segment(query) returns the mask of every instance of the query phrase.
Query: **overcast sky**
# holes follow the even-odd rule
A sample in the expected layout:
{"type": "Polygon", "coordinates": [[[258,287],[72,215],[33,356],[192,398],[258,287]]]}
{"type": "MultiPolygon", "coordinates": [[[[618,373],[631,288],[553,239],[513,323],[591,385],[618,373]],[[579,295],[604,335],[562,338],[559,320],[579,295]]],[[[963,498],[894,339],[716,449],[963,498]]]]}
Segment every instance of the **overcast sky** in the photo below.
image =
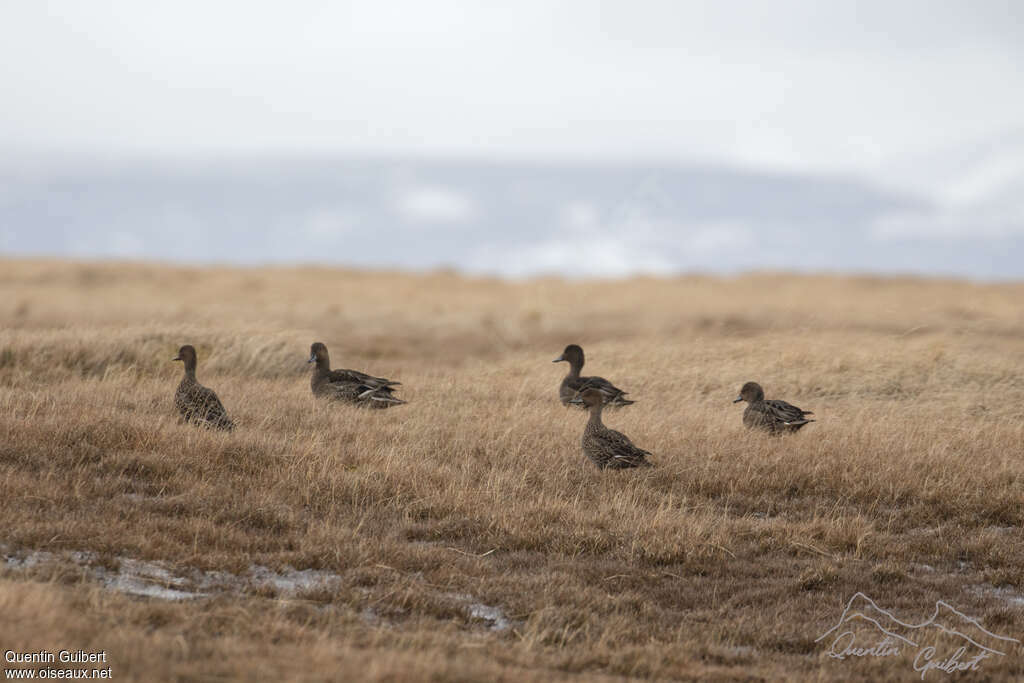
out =
{"type": "Polygon", "coordinates": [[[868,174],[927,170],[935,154],[1020,134],[1024,115],[1024,3],[1013,0],[689,2],[663,1],[369,2],[192,2],[5,0],[0,7],[0,145],[9,149],[201,156],[212,153],[374,153],[577,159],[599,158],[722,162],[770,168],[868,174]]]}
{"type": "Polygon", "coordinates": [[[232,1],[0,0],[0,252],[190,260],[323,260],[387,267],[431,267],[441,264],[512,275],[544,272],[607,274],[760,268],[917,272],[989,278],[1024,275],[1024,0],[611,0],[232,1]],[[195,235],[185,253],[162,241],[165,234],[195,235]],[[78,160],[65,183],[53,155],[78,160]],[[234,250],[240,233],[250,251],[234,250]]]}

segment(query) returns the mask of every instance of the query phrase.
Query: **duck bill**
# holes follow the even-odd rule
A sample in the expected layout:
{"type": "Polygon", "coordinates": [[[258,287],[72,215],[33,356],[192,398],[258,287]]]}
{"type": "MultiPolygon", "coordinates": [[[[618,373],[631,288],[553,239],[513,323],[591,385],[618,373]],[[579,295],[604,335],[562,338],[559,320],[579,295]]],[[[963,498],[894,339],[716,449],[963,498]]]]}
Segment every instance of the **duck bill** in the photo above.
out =
{"type": "Polygon", "coordinates": [[[565,361],[564,354],[551,361],[553,363],[561,362],[565,361]]]}
{"type": "Polygon", "coordinates": [[[731,402],[736,403],[743,401],[743,398],[741,397],[737,397],[731,402]]]}
{"type": "Polygon", "coordinates": [[[309,359],[308,358],[307,363],[312,363],[316,361],[316,358],[315,354],[313,355],[311,355],[309,359]]]}
{"type": "Polygon", "coordinates": [[[182,359],[180,355],[181,354],[177,355],[170,360],[174,361],[181,361],[182,359]]]}

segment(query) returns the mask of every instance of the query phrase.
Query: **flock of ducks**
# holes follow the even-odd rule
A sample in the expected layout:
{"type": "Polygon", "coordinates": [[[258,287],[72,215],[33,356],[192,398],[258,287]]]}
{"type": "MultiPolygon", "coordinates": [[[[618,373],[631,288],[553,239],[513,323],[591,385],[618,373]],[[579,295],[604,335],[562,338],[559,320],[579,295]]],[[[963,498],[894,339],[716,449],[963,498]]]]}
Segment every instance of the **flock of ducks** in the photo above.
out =
{"type": "MultiPolygon", "coordinates": [[[[626,393],[601,376],[581,376],[585,354],[580,346],[571,344],[553,362],[568,362],[570,369],[559,388],[559,398],[564,405],[582,407],[590,413],[581,441],[583,453],[601,469],[621,469],[652,465],[647,459],[650,453],[634,445],[627,436],[603,425],[602,408],[628,406],[635,402],[625,398],[626,393]]],[[[399,382],[347,369],[331,369],[328,349],[323,343],[317,342],[311,345],[308,363],[315,363],[311,381],[312,394],[317,398],[345,402],[369,408],[382,409],[406,402],[393,394],[399,382]]],[[[193,345],[184,345],[173,359],[184,363],[184,376],[175,393],[175,406],[185,421],[204,426],[231,431],[234,424],[214,391],[200,384],[196,378],[197,356],[193,345]]],[[[774,434],[797,431],[812,420],[805,416],[814,414],[780,400],[766,400],[761,386],[755,382],[746,382],[734,402],[747,402],[742,421],[749,428],[763,430],[774,434]]]]}

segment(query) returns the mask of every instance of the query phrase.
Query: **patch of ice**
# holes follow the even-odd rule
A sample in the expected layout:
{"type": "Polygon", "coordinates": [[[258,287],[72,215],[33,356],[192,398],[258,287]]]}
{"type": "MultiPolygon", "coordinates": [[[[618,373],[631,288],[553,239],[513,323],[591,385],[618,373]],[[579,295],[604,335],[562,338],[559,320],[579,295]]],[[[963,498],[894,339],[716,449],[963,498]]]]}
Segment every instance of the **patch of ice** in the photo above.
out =
{"type": "Polygon", "coordinates": [[[282,572],[276,572],[264,566],[254,565],[249,570],[251,581],[257,584],[269,585],[285,595],[290,595],[309,590],[333,587],[340,579],[339,575],[328,571],[308,569],[300,571],[287,566],[282,572]]]}
{"type": "Polygon", "coordinates": [[[240,593],[249,585],[270,585],[287,597],[306,590],[332,586],[341,579],[338,574],[320,570],[298,570],[288,567],[280,573],[259,565],[250,566],[248,576],[241,577],[227,572],[193,570],[183,575],[174,573],[161,564],[120,557],[116,571],[95,564],[97,555],[87,552],[72,552],[60,556],[42,550],[19,554],[3,554],[3,566],[9,569],[19,571],[47,565],[56,565],[68,560],[84,569],[105,588],[130,595],[175,601],[205,597],[215,593],[240,593]]]}
{"type": "Polygon", "coordinates": [[[510,628],[511,624],[500,608],[480,603],[473,603],[467,606],[471,617],[488,622],[490,629],[494,631],[504,631],[510,628]]]}
{"type": "MultiPolygon", "coordinates": [[[[81,568],[104,588],[128,595],[167,601],[180,601],[198,599],[217,594],[240,594],[254,586],[271,586],[282,595],[289,597],[311,590],[334,587],[342,580],[340,575],[331,571],[309,569],[299,570],[289,567],[276,571],[261,565],[250,566],[246,574],[238,575],[227,572],[192,569],[177,573],[161,563],[119,557],[116,570],[97,564],[97,554],[88,552],[68,552],[60,555],[44,551],[13,553],[0,546],[0,568],[21,571],[49,565],[72,564],[81,568]]],[[[514,625],[500,607],[485,604],[466,593],[447,593],[443,596],[462,604],[469,618],[485,623],[490,631],[508,631],[514,625]]],[[[368,624],[382,624],[382,619],[371,607],[365,607],[359,615],[368,624]]]]}
{"type": "Polygon", "coordinates": [[[21,556],[13,555],[4,555],[4,563],[7,568],[15,570],[19,570],[28,569],[45,564],[50,564],[53,560],[53,554],[40,551],[21,556]]]}
{"type": "MultiPolygon", "coordinates": [[[[96,558],[95,553],[84,551],[71,551],[68,556],[75,562],[79,564],[87,564],[95,562],[96,558]]],[[[53,556],[48,554],[52,561],[53,556]]]]}
{"type": "Polygon", "coordinates": [[[208,594],[168,587],[141,577],[123,573],[110,573],[99,569],[98,577],[102,584],[107,588],[124,594],[173,601],[179,601],[200,598],[208,594]]]}
{"type": "Polygon", "coordinates": [[[174,575],[165,568],[153,563],[123,558],[119,563],[118,571],[113,572],[97,566],[94,571],[99,581],[107,588],[126,594],[175,601],[205,597],[205,593],[186,589],[190,582],[184,577],[174,575]]]}
{"type": "Polygon", "coordinates": [[[472,595],[461,593],[448,593],[445,597],[451,598],[458,602],[465,604],[470,617],[487,622],[489,629],[493,631],[501,631],[508,630],[512,625],[511,621],[507,618],[501,608],[476,602],[472,595]]]}
{"type": "MultiPolygon", "coordinates": [[[[67,553],[66,558],[76,565],[84,568],[96,580],[106,588],[126,594],[175,601],[201,597],[206,594],[186,589],[189,583],[186,578],[174,575],[158,564],[129,559],[121,559],[117,570],[111,570],[101,566],[92,566],[96,559],[96,554],[88,552],[75,551],[67,553]]],[[[4,555],[4,567],[13,570],[25,570],[42,566],[59,564],[63,558],[45,551],[34,551],[20,556],[16,555],[4,555]]]]}
{"type": "Polygon", "coordinates": [[[984,597],[991,597],[1004,602],[1013,607],[1024,607],[1024,595],[1018,593],[1009,587],[996,587],[990,584],[981,584],[968,588],[971,592],[984,597]]]}

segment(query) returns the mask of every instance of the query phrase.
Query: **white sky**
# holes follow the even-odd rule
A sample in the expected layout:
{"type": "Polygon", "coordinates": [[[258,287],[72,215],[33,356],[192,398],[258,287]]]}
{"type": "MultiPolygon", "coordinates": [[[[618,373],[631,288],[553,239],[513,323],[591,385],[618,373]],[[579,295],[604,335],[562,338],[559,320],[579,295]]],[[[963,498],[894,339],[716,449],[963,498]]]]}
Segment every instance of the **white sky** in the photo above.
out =
{"type": "Polygon", "coordinates": [[[868,173],[898,166],[909,173],[943,150],[1018,136],[1024,123],[1024,2],[912,0],[707,2],[640,1],[600,2],[429,0],[421,2],[192,2],[2,0],[0,9],[0,149],[201,156],[212,153],[317,153],[453,154],[500,158],[618,159],[726,162],[784,169],[868,173]]]}

